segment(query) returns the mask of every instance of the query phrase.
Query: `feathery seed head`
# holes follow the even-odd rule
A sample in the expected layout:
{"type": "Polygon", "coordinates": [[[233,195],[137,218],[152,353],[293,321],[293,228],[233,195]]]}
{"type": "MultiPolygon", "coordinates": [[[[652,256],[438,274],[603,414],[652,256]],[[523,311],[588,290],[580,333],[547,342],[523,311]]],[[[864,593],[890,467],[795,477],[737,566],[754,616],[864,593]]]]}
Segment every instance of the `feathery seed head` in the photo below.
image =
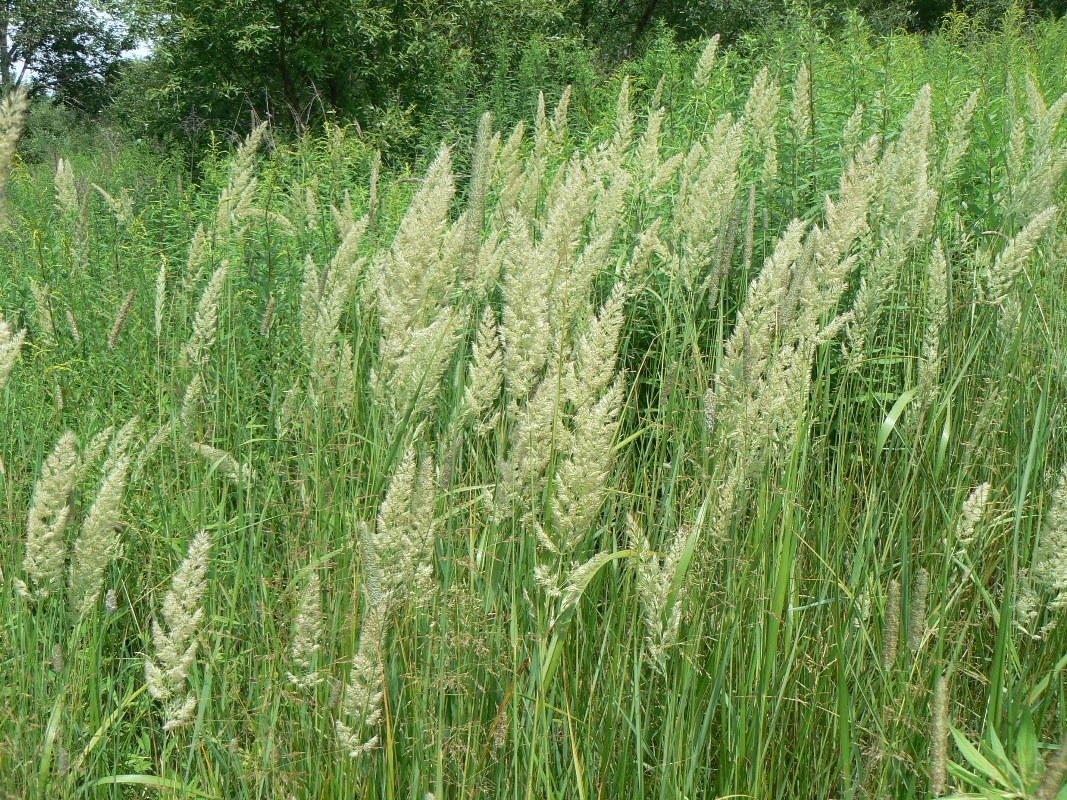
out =
{"type": "Polygon", "coordinates": [[[201,531],[191,541],[186,557],[172,578],[171,587],[166,594],[160,607],[161,617],[152,622],[152,635],[154,656],[147,657],[145,663],[145,675],[148,692],[152,698],[163,704],[164,731],[168,731],[191,722],[196,706],[196,696],[188,687],[189,674],[196,660],[200,629],[205,613],[201,604],[206,588],[206,575],[210,550],[210,538],[206,531],[201,531]]]}
{"type": "Polygon", "coordinates": [[[321,602],[321,582],[317,571],[312,571],[307,584],[301,595],[299,608],[294,622],[290,658],[293,671],[287,673],[288,681],[298,688],[308,689],[318,685],[324,678],[317,668],[317,661],[321,648],[323,625],[321,602]]]}
{"type": "Polygon", "coordinates": [[[117,554],[119,543],[118,530],[121,519],[122,498],[127,482],[131,458],[127,452],[117,455],[105,471],[98,493],[84,520],[81,533],[74,544],[68,589],[69,609],[81,615],[87,614],[96,602],[103,584],[104,572],[117,554]]]}
{"type": "Polygon", "coordinates": [[[191,336],[183,346],[181,352],[181,358],[183,365],[201,369],[207,362],[209,352],[215,341],[218,325],[219,307],[228,271],[228,262],[224,261],[214,272],[206,286],[197,307],[192,326],[191,336]]]}
{"type": "Polygon", "coordinates": [[[108,350],[114,350],[120,335],[131,309],[136,293],[136,289],[130,289],[123,304],[120,309],[116,317],[108,338],[107,344],[108,350]]]}
{"type": "Polygon", "coordinates": [[[66,431],[46,459],[34,489],[27,524],[23,570],[30,579],[29,588],[31,596],[40,599],[60,587],[67,553],[64,531],[70,512],[70,497],[75,485],[78,472],[78,458],[74,434],[66,431]]]}
{"type": "Polygon", "coordinates": [[[708,88],[720,38],[719,34],[714,34],[707,42],[697,62],[692,81],[692,87],[698,96],[703,94],[708,88]]]}
{"type": "Polygon", "coordinates": [[[790,123],[798,140],[803,141],[807,139],[811,128],[811,81],[807,62],[803,62],[799,68],[794,85],[790,110],[790,123]]]}
{"type": "Polygon", "coordinates": [[[15,332],[7,321],[0,315],[0,392],[2,392],[7,382],[17,360],[26,335],[25,329],[15,332]]]}

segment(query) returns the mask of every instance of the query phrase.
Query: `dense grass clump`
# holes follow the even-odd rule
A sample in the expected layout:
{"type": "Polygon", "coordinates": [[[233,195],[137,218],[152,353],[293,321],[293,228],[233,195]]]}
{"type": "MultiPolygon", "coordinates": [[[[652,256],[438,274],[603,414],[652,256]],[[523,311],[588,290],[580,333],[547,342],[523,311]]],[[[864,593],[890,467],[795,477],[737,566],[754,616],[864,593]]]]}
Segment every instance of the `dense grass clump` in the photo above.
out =
{"type": "MultiPolygon", "coordinates": [[[[613,83],[614,113],[591,116],[595,98],[539,98],[530,123],[499,132],[487,113],[468,142],[441,145],[416,176],[382,171],[378,154],[340,127],[290,146],[257,126],[229,158],[209,159],[196,181],[164,164],[114,151],[66,155],[45,172],[11,161],[0,249],[0,441],[2,512],[0,775],[14,796],[138,797],[146,789],[190,797],[654,797],[1061,796],[1067,635],[1067,524],[1064,242],[1067,76],[1060,68],[1067,27],[1053,24],[1028,33],[948,30],[939,36],[787,46],[746,70],[713,39],[677,63],[645,59],[613,83]]],[[[2,110],[0,156],[12,151],[24,114],[18,97],[2,110]]]]}

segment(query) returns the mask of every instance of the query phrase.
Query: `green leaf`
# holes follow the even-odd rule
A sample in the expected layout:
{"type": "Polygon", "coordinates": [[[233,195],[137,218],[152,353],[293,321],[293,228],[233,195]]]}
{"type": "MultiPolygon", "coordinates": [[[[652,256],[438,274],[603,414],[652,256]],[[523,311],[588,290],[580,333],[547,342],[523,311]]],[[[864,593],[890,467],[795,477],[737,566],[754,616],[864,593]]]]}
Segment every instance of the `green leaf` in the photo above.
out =
{"type": "Polygon", "coordinates": [[[912,389],[905,392],[897,399],[889,413],[885,418],[880,427],[876,442],[875,455],[876,459],[880,454],[888,438],[896,427],[899,418],[909,403],[913,400],[916,395],[916,390],[912,389]]]}
{"type": "Polygon", "coordinates": [[[1006,787],[1010,783],[994,765],[973,746],[960,731],[953,727],[950,730],[960,752],[972,767],[985,777],[1006,787]]]}

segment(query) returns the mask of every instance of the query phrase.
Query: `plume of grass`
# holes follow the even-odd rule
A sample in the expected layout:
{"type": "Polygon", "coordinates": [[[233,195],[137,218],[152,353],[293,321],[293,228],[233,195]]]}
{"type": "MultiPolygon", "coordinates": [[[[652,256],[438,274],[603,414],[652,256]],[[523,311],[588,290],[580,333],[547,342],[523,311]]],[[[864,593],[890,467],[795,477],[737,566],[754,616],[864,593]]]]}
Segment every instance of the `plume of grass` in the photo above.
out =
{"type": "Polygon", "coordinates": [[[778,111],[781,99],[779,86],[776,79],[771,77],[768,68],[764,67],[753,81],[745,107],[742,123],[749,135],[754,152],[758,153],[762,152],[763,160],[761,175],[761,183],[765,188],[770,186],[776,177],[778,171],[776,129],[778,111]]]}
{"type": "Polygon", "coordinates": [[[107,343],[108,350],[114,350],[117,344],[119,337],[129,315],[136,293],[136,289],[130,289],[123,304],[120,308],[109,335],[107,343]]]}
{"type": "Polygon", "coordinates": [[[495,314],[491,306],[487,306],[481,316],[469,366],[461,413],[462,422],[473,422],[478,433],[484,435],[495,423],[496,413],[487,417],[488,413],[497,407],[503,383],[503,357],[501,352],[499,331],[495,314]]]}
{"type": "Polygon", "coordinates": [[[80,343],[81,339],[79,330],[72,312],[68,307],[65,313],[66,318],[71,335],[75,343],[80,343]]]}
{"type": "Polygon", "coordinates": [[[682,279],[686,287],[699,287],[706,277],[704,273],[719,245],[719,238],[727,233],[728,215],[734,201],[738,184],[738,168],[742,151],[742,125],[733,122],[728,116],[719,121],[706,141],[695,145],[688,162],[682,167],[682,182],[675,204],[672,220],[673,256],[678,261],[682,279]]]}
{"type": "Polygon", "coordinates": [[[189,689],[189,677],[196,660],[201,625],[205,614],[201,603],[207,587],[206,578],[211,542],[207,531],[201,531],[191,541],[186,557],[173,576],[171,586],[165,595],[160,610],[160,618],[152,621],[153,655],[145,658],[145,680],[150,697],[163,705],[164,731],[171,731],[192,721],[196,708],[196,694],[189,689]]]}
{"type": "Polygon", "coordinates": [[[380,735],[371,732],[381,721],[384,697],[380,656],[385,645],[384,624],[391,607],[404,602],[426,602],[432,587],[432,559],[436,529],[434,517],[433,466],[429,457],[418,463],[415,448],[410,446],[392,478],[373,527],[360,522],[360,536],[364,567],[365,606],[359,644],[342,697],[342,717],[335,724],[339,743],[353,758],[377,748],[380,735]]]}
{"type": "Polygon", "coordinates": [[[789,118],[791,128],[798,141],[802,142],[807,140],[811,130],[811,79],[808,64],[804,61],[798,70],[792,93],[789,118]]]}
{"type": "Polygon", "coordinates": [[[963,546],[970,546],[975,540],[977,531],[987,511],[989,503],[990,483],[983,483],[976,487],[970,494],[963,504],[956,530],[956,541],[963,546]]]}
{"type": "Polygon", "coordinates": [[[23,569],[29,581],[22,585],[23,592],[33,599],[42,599],[61,587],[67,552],[64,532],[71,512],[70,499],[77,478],[79,462],[74,434],[66,431],[46,459],[34,489],[27,523],[23,569]]]}
{"type": "Polygon", "coordinates": [[[691,84],[694,91],[698,96],[704,94],[709,86],[712,69],[714,65],[720,38],[718,34],[714,34],[706,43],[697,62],[691,84]]]}
{"type": "Polygon", "coordinates": [[[94,183],[92,185],[102,197],[119,225],[128,226],[134,219],[133,201],[126,189],[123,189],[117,198],[113,196],[100,186],[94,183]]]}
{"type": "Polygon", "coordinates": [[[980,93],[976,88],[969,96],[967,100],[958,110],[954,116],[948,132],[945,152],[942,158],[940,168],[939,183],[943,186],[957,177],[960,164],[970,145],[970,136],[969,127],[977,107],[980,93]]]}
{"type": "Polygon", "coordinates": [[[127,483],[131,459],[125,448],[120,445],[121,451],[109,459],[104,469],[104,476],[95,499],[84,520],[81,532],[73,548],[68,591],[68,609],[80,615],[86,615],[96,602],[101,591],[105,571],[117,554],[119,546],[118,530],[121,519],[123,494],[127,483]]]}
{"type": "Polygon", "coordinates": [[[652,551],[646,536],[642,533],[636,520],[632,515],[628,515],[627,523],[630,546],[635,553],[636,584],[645,630],[644,640],[648,659],[661,672],[666,673],[666,651],[677,642],[681,619],[684,593],[680,588],[672,599],[671,589],[677,578],[683,551],[690,532],[680,527],[671,539],[669,548],[665,554],[658,554],[652,551]]]}
{"type": "Polygon", "coordinates": [[[935,244],[928,264],[926,293],[924,299],[926,311],[926,324],[923,336],[916,385],[916,401],[921,414],[928,408],[940,379],[943,359],[941,348],[942,333],[948,318],[947,273],[947,265],[940,239],[935,244]]]}
{"type": "Polygon", "coordinates": [[[290,657],[291,671],[287,672],[287,680],[297,688],[308,689],[318,685],[323,679],[323,675],[319,672],[317,663],[321,647],[323,628],[321,600],[321,581],[317,571],[312,571],[306,586],[301,594],[300,605],[294,621],[290,657]]]}
{"type": "Polygon", "coordinates": [[[0,392],[2,392],[8,380],[18,358],[26,336],[26,330],[13,331],[12,326],[0,315],[0,392]]]}
{"type": "Polygon", "coordinates": [[[74,219],[78,218],[80,205],[75,175],[68,161],[59,158],[54,178],[54,184],[57,210],[67,218],[74,219]]]}
{"type": "Polygon", "coordinates": [[[365,611],[363,615],[358,648],[353,658],[351,669],[341,696],[341,719],[335,720],[335,731],[341,746],[353,759],[377,749],[381,737],[375,730],[381,721],[384,702],[384,688],[381,658],[385,637],[385,622],[390,599],[383,588],[384,577],[368,525],[362,524],[365,611]]]}
{"type": "Polygon", "coordinates": [[[321,276],[314,261],[310,256],[306,259],[301,300],[301,331],[305,354],[308,361],[311,388],[316,401],[334,400],[341,408],[349,406],[354,392],[353,357],[350,344],[343,339],[340,329],[341,318],[353,294],[365,261],[358,253],[368,221],[364,218],[349,227],[325,272],[321,276]]]}
{"type": "Polygon", "coordinates": [[[254,476],[249,465],[240,463],[228,452],[204,443],[190,441],[186,444],[192,452],[198,455],[211,465],[217,472],[233,485],[250,482],[254,476]]]}
{"type": "Polygon", "coordinates": [[[1056,622],[1056,617],[1067,605],[1067,467],[1061,471],[1033,554],[1031,564],[1020,587],[1017,603],[1017,612],[1021,622],[1029,631],[1040,614],[1044,609],[1050,619],[1037,635],[1042,635],[1048,632],[1056,622]]]}
{"type": "Polygon", "coordinates": [[[205,287],[194,316],[190,338],[182,347],[180,355],[182,365],[199,369],[205,366],[216,337],[218,327],[219,309],[228,270],[228,262],[223,262],[215,271],[205,287]]]}
{"type": "Polygon", "coordinates": [[[981,275],[984,299],[990,304],[1004,306],[1008,300],[1015,281],[1056,216],[1058,209],[1054,206],[1050,206],[1034,216],[1020,232],[1010,240],[1001,252],[997,254],[992,263],[983,268],[981,275]]]}
{"type": "Polygon", "coordinates": [[[276,298],[271,294],[264,312],[259,331],[261,337],[267,337],[270,331],[276,305],[276,298]]]}
{"type": "Polygon", "coordinates": [[[1067,170],[1067,144],[1057,142],[1056,137],[1067,106],[1067,92],[1049,107],[1033,80],[1028,75],[1026,88],[1029,127],[1018,119],[1009,146],[1009,175],[1012,180],[1010,214],[1019,220],[1031,217],[1054,203],[1057,191],[1067,170]]]}
{"type": "Polygon", "coordinates": [[[7,224],[6,209],[7,189],[11,165],[14,158],[17,143],[22,133],[29,107],[28,96],[24,91],[17,89],[0,100],[0,228],[7,224]]]}
{"type": "Polygon", "coordinates": [[[432,560],[435,537],[433,466],[432,459],[427,457],[418,462],[415,447],[410,446],[391,480],[379,511],[374,532],[370,537],[379,566],[383,590],[393,602],[401,602],[409,599],[418,602],[426,599],[432,583],[432,560]]]}
{"type": "Polygon", "coordinates": [[[46,283],[43,287],[31,278],[30,285],[34,300],[37,324],[41,345],[46,348],[51,348],[55,346],[55,332],[51,310],[49,287],[46,283]]]}

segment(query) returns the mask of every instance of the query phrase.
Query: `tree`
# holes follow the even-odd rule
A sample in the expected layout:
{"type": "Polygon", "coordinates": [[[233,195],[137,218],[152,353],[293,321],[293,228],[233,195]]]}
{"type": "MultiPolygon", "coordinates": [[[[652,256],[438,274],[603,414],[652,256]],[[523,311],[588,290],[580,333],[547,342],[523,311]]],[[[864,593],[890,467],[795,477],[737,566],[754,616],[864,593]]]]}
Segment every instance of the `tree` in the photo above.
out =
{"type": "Polygon", "coordinates": [[[118,16],[118,10],[86,0],[0,0],[0,86],[7,88],[21,86],[31,82],[35,90],[47,92],[60,101],[87,110],[96,111],[103,102],[103,87],[112,76],[123,52],[133,45],[130,26],[118,16]]]}
{"type": "Polygon", "coordinates": [[[367,124],[379,108],[418,106],[428,102],[448,78],[449,66],[463,59],[485,74],[503,36],[520,49],[530,36],[543,31],[558,36],[567,26],[574,0],[334,0],[155,0],[154,26],[151,35],[156,73],[153,103],[183,110],[179,113],[229,125],[252,112],[302,129],[311,119],[334,113],[367,124]]]}

